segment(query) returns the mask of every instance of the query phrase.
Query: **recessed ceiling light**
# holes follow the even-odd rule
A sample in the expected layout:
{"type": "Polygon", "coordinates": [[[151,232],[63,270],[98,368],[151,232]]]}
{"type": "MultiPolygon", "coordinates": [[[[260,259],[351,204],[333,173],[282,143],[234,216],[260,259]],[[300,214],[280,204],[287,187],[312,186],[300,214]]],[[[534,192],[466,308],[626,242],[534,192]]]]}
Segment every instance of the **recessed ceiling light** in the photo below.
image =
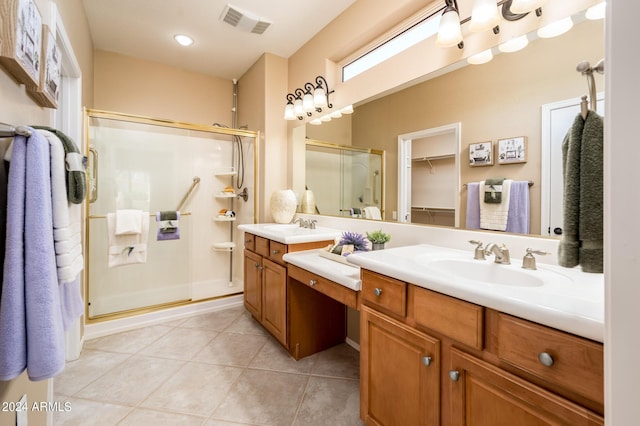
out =
{"type": "Polygon", "coordinates": [[[181,34],[178,34],[174,36],[174,38],[180,45],[185,46],[189,46],[193,44],[193,39],[185,35],[181,34]]]}

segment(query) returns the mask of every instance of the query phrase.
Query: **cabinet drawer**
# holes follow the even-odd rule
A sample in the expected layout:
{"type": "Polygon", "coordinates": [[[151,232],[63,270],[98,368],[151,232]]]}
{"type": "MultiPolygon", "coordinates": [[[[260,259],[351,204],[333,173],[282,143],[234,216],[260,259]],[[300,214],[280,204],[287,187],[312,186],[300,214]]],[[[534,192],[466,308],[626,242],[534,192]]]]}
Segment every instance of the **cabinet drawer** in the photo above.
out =
{"type": "Polygon", "coordinates": [[[371,272],[367,270],[362,270],[362,285],[361,296],[364,303],[402,317],[406,317],[407,284],[401,281],[371,272]]]}
{"type": "Polygon", "coordinates": [[[287,251],[287,245],[271,240],[269,247],[269,256],[268,254],[269,259],[280,264],[284,264],[283,256],[287,251]]]}
{"type": "Polygon", "coordinates": [[[601,344],[553,329],[503,314],[499,314],[498,321],[498,354],[500,359],[525,370],[549,382],[599,403],[603,403],[604,397],[604,379],[603,348],[601,344]]]}
{"type": "Polygon", "coordinates": [[[244,236],[244,247],[249,250],[254,251],[255,251],[255,234],[245,233],[244,236]]]}
{"type": "Polygon", "coordinates": [[[483,348],[483,332],[484,328],[483,317],[483,307],[416,286],[412,286],[413,296],[413,313],[417,324],[448,336],[459,342],[480,350],[483,348]]]}
{"type": "Polygon", "coordinates": [[[354,309],[357,309],[357,292],[325,278],[293,265],[289,264],[288,269],[288,276],[328,296],[337,301],[354,309]]]}
{"type": "Polygon", "coordinates": [[[254,237],[255,243],[255,251],[259,254],[264,257],[269,257],[269,240],[265,238],[257,236],[254,237]]]}

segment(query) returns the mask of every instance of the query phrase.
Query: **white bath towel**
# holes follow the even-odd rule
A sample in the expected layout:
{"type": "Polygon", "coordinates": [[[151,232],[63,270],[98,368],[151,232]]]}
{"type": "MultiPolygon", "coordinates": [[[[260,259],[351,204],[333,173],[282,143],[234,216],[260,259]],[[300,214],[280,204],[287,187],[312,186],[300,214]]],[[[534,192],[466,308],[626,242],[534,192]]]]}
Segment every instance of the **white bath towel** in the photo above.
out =
{"type": "Polygon", "coordinates": [[[149,212],[142,212],[141,219],[141,232],[137,234],[116,235],[116,213],[107,213],[108,255],[108,266],[113,267],[141,263],[146,263],[147,255],[147,242],[149,226],[149,212]]]}
{"type": "Polygon", "coordinates": [[[369,206],[364,208],[364,214],[366,219],[377,220],[382,220],[381,213],[380,209],[376,206],[369,206]]]}
{"type": "Polygon", "coordinates": [[[480,228],[483,229],[505,231],[507,227],[510,201],[510,192],[511,180],[505,179],[502,185],[502,201],[499,203],[486,203],[482,201],[484,199],[485,187],[484,181],[480,182],[479,192],[480,196],[480,228]]]}
{"type": "Polygon", "coordinates": [[[142,231],[142,225],[143,217],[145,215],[148,223],[148,213],[143,213],[141,210],[131,209],[116,210],[115,230],[114,232],[116,236],[127,235],[131,235],[140,234],[142,231]]]}
{"type": "Polygon", "coordinates": [[[69,203],[67,193],[65,152],[62,142],[53,132],[40,129],[36,130],[45,137],[50,146],[50,166],[51,182],[52,216],[54,239],[54,248],[56,256],[56,265],[58,269],[58,279],[60,285],[74,281],[82,270],[84,265],[82,250],[81,236],[80,205],[69,203]]]}

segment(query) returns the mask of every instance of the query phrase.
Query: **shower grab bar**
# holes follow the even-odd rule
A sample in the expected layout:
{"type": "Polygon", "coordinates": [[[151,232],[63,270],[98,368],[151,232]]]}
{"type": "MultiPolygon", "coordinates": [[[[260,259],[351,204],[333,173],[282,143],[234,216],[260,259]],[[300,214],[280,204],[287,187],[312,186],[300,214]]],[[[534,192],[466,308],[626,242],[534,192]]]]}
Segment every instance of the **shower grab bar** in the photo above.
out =
{"type": "Polygon", "coordinates": [[[191,186],[179,204],[176,210],[179,211],[185,206],[188,200],[192,193],[198,185],[200,182],[200,178],[197,176],[193,177],[193,181],[191,186]]]}
{"type": "Polygon", "coordinates": [[[98,195],[98,151],[94,148],[89,148],[89,151],[92,156],[92,163],[91,190],[89,199],[89,203],[93,203],[97,201],[98,195]]]}
{"type": "MultiPolygon", "coordinates": [[[[88,219],[106,219],[107,217],[107,215],[90,215],[89,214],[88,219]]],[[[187,216],[191,216],[192,214],[191,212],[187,212],[185,213],[180,213],[180,217],[187,216]]],[[[149,213],[149,217],[153,217],[154,218],[156,217],[156,213],[149,213]]]]}

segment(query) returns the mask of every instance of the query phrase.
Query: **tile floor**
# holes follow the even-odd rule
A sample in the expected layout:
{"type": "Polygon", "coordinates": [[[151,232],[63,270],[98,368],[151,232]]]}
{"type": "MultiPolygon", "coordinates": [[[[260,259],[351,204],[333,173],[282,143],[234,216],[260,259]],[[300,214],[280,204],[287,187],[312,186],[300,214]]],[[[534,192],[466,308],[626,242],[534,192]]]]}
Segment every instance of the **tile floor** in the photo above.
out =
{"type": "Polygon", "coordinates": [[[63,373],[54,380],[55,399],[61,403],[70,402],[70,410],[54,414],[54,425],[201,425],[205,426],[260,425],[350,426],[363,424],[359,419],[359,353],[350,346],[343,344],[296,362],[242,307],[238,307],[170,322],[87,341],[79,360],[68,363],[63,373]]]}

